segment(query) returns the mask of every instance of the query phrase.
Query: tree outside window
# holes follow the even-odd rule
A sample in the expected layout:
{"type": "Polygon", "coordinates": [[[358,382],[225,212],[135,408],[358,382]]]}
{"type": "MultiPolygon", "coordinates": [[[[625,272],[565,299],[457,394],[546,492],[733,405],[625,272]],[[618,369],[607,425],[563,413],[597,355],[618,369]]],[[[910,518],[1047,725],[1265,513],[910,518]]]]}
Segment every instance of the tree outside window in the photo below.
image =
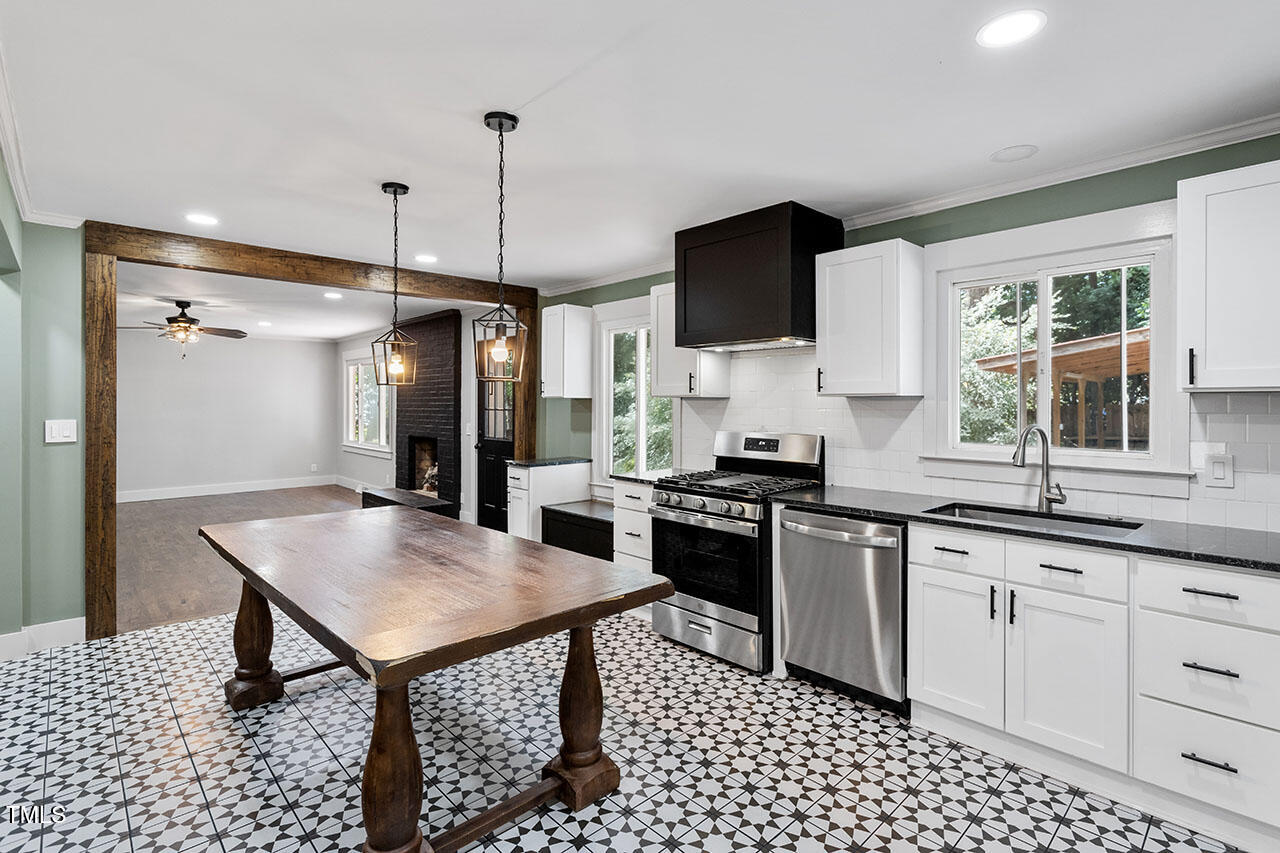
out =
{"type": "Polygon", "coordinates": [[[649,329],[645,327],[612,332],[610,336],[612,375],[611,472],[624,474],[669,469],[673,463],[672,399],[653,397],[650,393],[649,329]]]}

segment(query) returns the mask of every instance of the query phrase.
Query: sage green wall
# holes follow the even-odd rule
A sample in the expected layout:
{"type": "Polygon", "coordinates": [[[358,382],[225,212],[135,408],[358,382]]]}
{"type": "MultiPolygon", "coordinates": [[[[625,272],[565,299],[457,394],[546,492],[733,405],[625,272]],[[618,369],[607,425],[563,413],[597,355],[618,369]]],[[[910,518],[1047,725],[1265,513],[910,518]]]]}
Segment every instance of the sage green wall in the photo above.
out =
{"type": "MultiPolygon", "coordinates": [[[[1177,180],[1280,159],[1280,134],[1086,178],[845,232],[846,247],[899,237],[921,245],[1175,198],[1177,180]]],[[[542,400],[538,408],[538,455],[591,455],[590,401],[542,400]]],[[[662,273],[538,300],[540,307],[564,303],[593,305],[646,294],[651,286],[672,280],[672,273],[662,273]]]]}
{"type": "MultiPolygon", "coordinates": [[[[538,430],[537,453],[538,457],[557,456],[591,457],[592,453],[591,434],[591,400],[540,399],[537,420],[538,430]]],[[[560,304],[589,306],[641,296],[647,296],[651,287],[673,281],[673,272],[663,272],[555,296],[539,298],[539,309],[560,304]]]]}
{"type": "Polygon", "coordinates": [[[84,440],[83,299],[83,229],[69,229],[24,223],[22,243],[22,371],[24,566],[23,623],[28,625],[82,616],[84,612],[83,575],[84,440]],[[80,428],[77,443],[44,445],[43,422],[46,418],[76,418],[80,428]]]}
{"type": "Polygon", "coordinates": [[[1280,159],[1280,135],[1273,135],[1100,175],[848,231],[845,240],[847,247],[898,237],[922,245],[1175,198],[1177,180],[1280,159]]]}

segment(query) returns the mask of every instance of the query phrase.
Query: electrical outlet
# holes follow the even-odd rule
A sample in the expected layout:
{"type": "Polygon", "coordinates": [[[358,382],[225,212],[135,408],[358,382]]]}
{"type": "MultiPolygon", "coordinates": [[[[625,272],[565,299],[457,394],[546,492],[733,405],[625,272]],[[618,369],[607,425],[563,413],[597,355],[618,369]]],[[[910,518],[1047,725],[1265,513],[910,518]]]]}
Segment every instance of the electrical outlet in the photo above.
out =
{"type": "Polygon", "coordinates": [[[389,486],[390,482],[390,476],[388,475],[384,475],[384,484],[389,486]]]}
{"type": "Polygon", "coordinates": [[[318,464],[314,463],[313,462],[310,466],[310,471],[314,473],[318,471],[318,464]]]}

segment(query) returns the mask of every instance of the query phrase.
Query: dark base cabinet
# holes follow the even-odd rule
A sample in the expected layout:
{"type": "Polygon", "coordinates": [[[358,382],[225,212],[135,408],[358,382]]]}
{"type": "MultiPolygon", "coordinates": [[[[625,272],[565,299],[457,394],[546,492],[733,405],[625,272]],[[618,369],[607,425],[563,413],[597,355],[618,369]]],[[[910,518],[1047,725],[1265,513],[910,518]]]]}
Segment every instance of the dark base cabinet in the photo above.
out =
{"type": "Polygon", "coordinates": [[[613,560],[613,532],[612,505],[599,501],[582,501],[566,504],[543,506],[542,511],[542,543],[606,560],[613,560]]]}

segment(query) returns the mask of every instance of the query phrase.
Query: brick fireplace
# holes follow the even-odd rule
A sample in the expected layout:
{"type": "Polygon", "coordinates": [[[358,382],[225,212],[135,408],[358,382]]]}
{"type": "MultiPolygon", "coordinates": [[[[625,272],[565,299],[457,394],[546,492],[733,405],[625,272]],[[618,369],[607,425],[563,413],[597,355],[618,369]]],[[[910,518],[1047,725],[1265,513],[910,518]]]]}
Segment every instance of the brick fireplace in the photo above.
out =
{"type": "Polygon", "coordinates": [[[461,467],[461,316],[458,310],[449,310],[400,324],[403,331],[417,341],[417,371],[415,385],[397,388],[395,409],[396,487],[437,494],[439,498],[458,504],[460,497],[461,467]]]}

